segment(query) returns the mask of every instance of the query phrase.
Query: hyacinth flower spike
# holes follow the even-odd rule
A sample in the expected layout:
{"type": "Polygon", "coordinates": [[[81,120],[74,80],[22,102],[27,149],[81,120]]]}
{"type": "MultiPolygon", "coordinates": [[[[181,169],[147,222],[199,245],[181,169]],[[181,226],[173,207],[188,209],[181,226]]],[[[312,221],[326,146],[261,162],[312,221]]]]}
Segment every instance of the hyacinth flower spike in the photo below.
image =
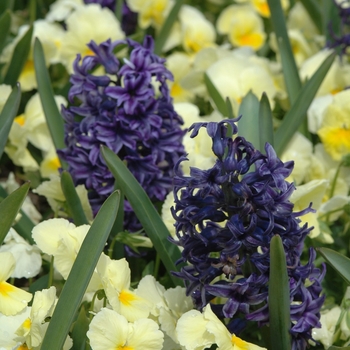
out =
{"type": "Polygon", "coordinates": [[[182,249],[182,261],[189,264],[174,274],[183,279],[187,289],[187,294],[191,295],[198,309],[203,308],[212,301],[212,309],[219,318],[227,318],[231,320],[228,326],[230,332],[238,335],[248,322],[256,322],[257,326],[269,325],[268,294],[270,255],[270,242],[273,236],[277,234],[281,236],[286,257],[290,291],[291,325],[292,346],[293,350],[305,349],[311,337],[312,328],[319,327],[320,310],[324,300],[321,294],[321,282],[325,273],[325,267],[321,270],[315,267],[313,263],[316,253],[312,248],[309,252],[309,260],[304,266],[300,259],[303,251],[304,241],[311,229],[305,225],[301,226],[299,216],[312,211],[311,206],[299,212],[293,212],[293,205],[289,199],[294,190],[294,185],[285,181],[293,169],[293,162],[283,163],[277,156],[272,146],[266,143],[265,156],[243,137],[237,136],[236,118],[219,122],[197,123],[190,128],[192,137],[196,136],[200,128],[205,128],[212,141],[212,149],[217,158],[215,165],[209,169],[191,168],[190,177],[181,174],[181,164],[186,158],[181,158],[177,164],[174,182],[175,206],[171,209],[176,222],[176,239],[171,240],[182,249]]]}
{"type": "MultiPolygon", "coordinates": [[[[182,119],[174,110],[166,81],[172,79],[172,74],[165,68],[165,60],[153,53],[154,43],[150,36],[146,36],[142,45],[130,39],[114,41],[108,40],[100,44],[91,41],[88,47],[95,54],[82,58],[78,55],[74,64],[74,73],[70,79],[72,85],[69,92],[70,106],[61,110],[65,121],[65,142],[67,147],[59,152],[61,156],[69,165],[69,171],[76,185],[83,184],[88,190],[90,203],[95,214],[114,188],[114,179],[100,153],[100,145],[106,146],[118,155],[127,165],[153,202],[163,201],[172,188],[172,182],[174,165],[184,153],[182,139],[184,132],[181,127],[183,123],[182,119]],[[130,55],[122,61],[115,56],[114,50],[126,46],[130,49],[130,55]],[[100,72],[104,68],[105,74],[97,75],[96,68],[100,72]]],[[[133,232],[138,231],[141,227],[129,203],[125,201],[125,229],[133,232]]]]}

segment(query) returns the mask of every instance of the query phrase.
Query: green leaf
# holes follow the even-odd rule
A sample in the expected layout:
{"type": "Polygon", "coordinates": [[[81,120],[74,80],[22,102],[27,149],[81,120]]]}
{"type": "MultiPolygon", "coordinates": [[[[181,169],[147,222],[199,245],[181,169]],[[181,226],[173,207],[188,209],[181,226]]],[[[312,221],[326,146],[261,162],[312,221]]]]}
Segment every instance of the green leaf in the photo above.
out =
{"type": "Polygon", "coordinates": [[[173,244],[168,241],[169,232],[149,198],[134,176],[116,154],[106,147],[102,147],[102,153],[107,165],[132,207],[143,228],[152,242],[163,263],[175,285],[182,285],[181,281],[170,273],[174,271],[178,270],[175,263],[181,256],[179,249],[173,244]]]}
{"type": "Polygon", "coordinates": [[[5,148],[8,138],[8,137],[13,121],[17,114],[20,102],[21,97],[21,93],[19,83],[13,89],[6,102],[0,115],[0,158],[1,158],[5,148]]]}
{"type": "Polygon", "coordinates": [[[159,33],[156,39],[155,40],[155,45],[154,52],[158,55],[160,55],[162,51],[163,46],[164,46],[174,24],[176,20],[181,7],[184,1],[185,0],[176,0],[175,4],[172,8],[159,33]]]}
{"type": "Polygon", "coordinates": [[[25,183],[19,188],[13,192],[5,198],[0,202],[0,245],[2,244],[16,217],[21,207],[30,187],[30,183],[25,183]]]}
{"type": "Polygon", "coordinates": [[[9,35],[11,23],[11,18],[10,11],[8,10],[6,10],[0,18],[0,29],[1,27],[0,36],[0,51],[1,53],[6,43],[7,37],[9,35]]]}
{"type": "Polygon", "coordinates": [[[225,101],[222,97],[218,90],[216,88],[207,74],[208,73],[204,73],[204,80],[208,93],[210,97],[213,101],[217,109],[222,115],[226,117],[228,115],[227,106],[225,101]]]}
{"type": "Polygon", "coordinates": [[[271,15],[270,17],[275,34],[281,58],[282,68],[287,91],[288,93],[289,101],[293,104],[296,98],[301,87],[301,82],[299,76],[299,74],[294,57],[288,34],[284,15],[280,0],[267,0],[270,9],[271,15]]]}
{"type": "MultiPolygon", "coordinates": [[[[20,235],[25,239],[31,244],[35,243],[33,239],[32,238],[32,230],[35,225],[34,224],[30,218],[25,214],[22,209],[20,211],[21,217],[19,221],[15,224],[14,223],[13,227],[19,235],[20,235]]],[[[5,199],[8,195],[8,194],[2,186],[0,186],[0,196],[5,199]]]]}
{"type": "MultiPolygon", "coordinates": [[[[42,46],[38,38],[36,37],[34,47],[34,63],[39,94],[41,102],[51,136],[56,149],[62,149],[66,147],[64,140],[64,122],[56,103],[54,96],[54,94],[46,64],[42,46]]],[[[66,163],[60,158],[61,165],[63,169],[67,168],[66,163]]]]}
{"type": "Polygon", "coordinates": [[[29,288],[29,292],[33,294],[37,291],[41,291],[44,289],[46,289],[49,284],[49,274],[45,274],[36,280],[31,284],[29,288]]]}
{"type": "Polygon", "coordinates": [[[69,211],[72,216],[74,222],[77,226],[85,224],[89,224],[84,212],[82,205],[75,188],[72,177],[67,171],[63,171],[61,175],[61,187],[64,195],[66,199],[66,201],[69,211]]]}
{"type": "Polygon", "coordinates": [[[266,141],[274,147],[274,139],[273,122],[273,118],[271,109],[269,101],[267,96],[265,92],[264,92],[261,97],[259,109],[259,139],[260,137],[259,144],[259,151],[264,152],[266,141]]]}
{"type": "Polygon", "coordinates": [[[270,267],[268,301],[269,308],[270,330],[271,347],[270,350],[290,350],[291,348],[290,328],[291,324],[290,313],[290,296],[289,283],[287,271],[285,252],[283,246],[281,238],[279,235],[275,235],[271,240],[270,247],[270,267]]]}
{"type": "Polygon", "coordinates": [[[287,145],[294,134],[302,123],[306,116],[307,111],[319,88],[334,60],[336,56],[336,53],[331,53],[325,60],[311,78],[304,85],[300,91],[296,100],[292,105],[289,111],[286,113],[280,126],[275,133],[275,148],[278,155],[281,155],[287,145]]]}
{"type": "Polygon", "coordinates": [[[331,249],[327,248],[317,248],[318,251],[324,258],[339,274],[346,282],[349,286],[350,284],[350,259],[347,257],[331,249]]]}
{"type": "Polygon", "coordinates": [[[332,346],[327,349],[328,350],[350,350],[350,346],[342,347],[332,346]]]}
{"type": "Polygon", "coordinates": [[[30,50],[32,38],[33,30],[32,24],[27,31],[17,44],[13,52],[11,60],[5,75],[3,83],[9,85],[14,86],[18,80],[19,77],[28,58],[30,50]]]}
{"type": "Polygon", "coordinates": [[[322,13],[320,9],[320,5],[319,1],[313,0],[301,0],[301,2],[307,11],[309,15],[319,32],[321,35],[323,32],[323,22],[322,13]]]}
{"type": "Polygon", "coordinates": [[[67,280],[63,288],[40,349],[61,350],[75,316],[99,258],[102,252],[117,214],[120,198],[119,192],[115,190],[102,205],[89,230],[82,244],[67,280]]]}
{"type": "Polygon", "coordinates": [[[71,333],[71,337],[73,341],[73,346],[70,350],[85,350],[86,341],[87,339],[86,334],[89,328],[89,319],[86,314],[85,305],[83,304],[80,309],[77,320],[75,321],[72,332],[71,333]]]}
{"type": "Polygon", "coordinates": [[[242,116],[238,123],[238,135],[243,136],[246,140],[250,142],[258,149],[260,145],[259,141],[260,137],[259,132],[260,134],[259,127],[259,101],[255,94],[252,93],[252,91],[249,91],[246,96],[242,99],[241,106],[240,104],[238,115],[242,116]]]}

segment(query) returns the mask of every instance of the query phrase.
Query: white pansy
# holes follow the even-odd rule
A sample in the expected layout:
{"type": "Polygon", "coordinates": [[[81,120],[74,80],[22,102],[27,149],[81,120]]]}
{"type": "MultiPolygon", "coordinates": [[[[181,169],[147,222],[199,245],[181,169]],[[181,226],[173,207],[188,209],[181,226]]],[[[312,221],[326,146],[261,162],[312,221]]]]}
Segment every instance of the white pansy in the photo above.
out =
{"type": "Polygon", "coordinates": [[[32,298],[32,294],[24,290],[14,286],[6,282],[14,271],[16,263],[15,259],[12,253],[8,252],[0,252],[0,313],[7,316],[11,315],[15,315],[19,313],[25,309],[28,303],[32,298]]]}
{"type": "Polygon", "coordinates": [[[42,262],[40,251],[35,245],[31,245],[24,239],[12,228],[6,236],[3,244],[0,248],[0,252],[4,252],[6,251],[11,252],[14,257],[16,261],[16,265],[14,270],[11,275],[11,277],[16,278],[29,278],[37,276],[39,273],[41,268],[42,262]]]}

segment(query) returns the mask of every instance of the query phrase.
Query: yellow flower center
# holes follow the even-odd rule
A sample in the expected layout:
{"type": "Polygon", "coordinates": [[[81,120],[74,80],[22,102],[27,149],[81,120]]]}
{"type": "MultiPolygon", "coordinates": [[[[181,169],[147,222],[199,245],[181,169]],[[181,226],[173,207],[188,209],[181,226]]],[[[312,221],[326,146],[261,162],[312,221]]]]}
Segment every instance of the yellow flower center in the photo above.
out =
{"type": "Polygon", "coordinates": [[[0,283],[0,294],[5,297],[9,297],[9,294],[15,290],[15,287],[8,283],[4,281],[0,283]]]}
{"type": "Polygon", "coordinates": [[[22,344],[19,348],[16,349],[20,350],[28,350],[28,346],[26,344],[22,344]]]}
{"type": "Polygon", "coordinates": [[[126,345],[122,346],[119,346],[115,349],[118,350],[134,350],[134,348],[126,345]]]}
{"type": "Polygon", "coordinates": [[[238,347],[238,349],[236,350],[249,350],[249,344],[233,334],[231,340],[232,345],[234,345],[238,347]]]}
{"type": "Polygon", "coordinates": [[[21,74],[23,75],[24,74],[29,73],[34,71],[34,61],[32,60],[27,60],[24,66],[21,74]]]}
{"type": "Polygon", "coordinates": [[[259,49],[263,42],[263,38],[261,34],[259,33],[250,33],[248,34],[243,35],[238,39],[240,46],[250,46],[254,49],[259,49]]]}
{"type": "Polygon", "coordinates": [[[22,327],[25,328],[27,330],[29,330],[31,326],[31,319],[29,317],[23,322],[22,327]]]}
{"type": "Polygon", "coordinates": [[[119,295],[119,299],[121,303],[127,306],[130,306],[133,301],[137,299],[137,297],[131,292],[127,290],[122,290],[120,294],[119,295]]]}
{"type": "Polygon", "coordinates": [[[179,84],[175,82],[172,86],[171,88],[171,92],[170,93],[172,97],[178,97],[183,93],[183,89],[182,88],[179,84]]]}
{"type": "Polygon", "coordinates": [[[268,4],[266,0],[261,1],[257,0],[259,1],[254,0],[254,5],[259,13],[264,17],[270,17],[270,10],[268,4]]]}
{"type": "Polygon", "coordinates": [[[21,126],[23,126],[25,123],[25,119],[24,114],[22,114],[18,116],[14,119],[15,122],[21,126]]]}
{"type": "Polygon", "coordinates": [[[318,133],[320,137],[322,142],[324,145],[327,152],[331,154],[334,159],[338,160],[344,155],[350,152],[350,130],[344,126],[343,128],[328,127],[320,129],[318,133]]]}
{"type": "Polygon", "coordinates": [[[61,164],[59,159],[57,156],[49,160],[48,165],[47,163],[48,168],[52,170],[56,170],[61,167],[61,164]]]}

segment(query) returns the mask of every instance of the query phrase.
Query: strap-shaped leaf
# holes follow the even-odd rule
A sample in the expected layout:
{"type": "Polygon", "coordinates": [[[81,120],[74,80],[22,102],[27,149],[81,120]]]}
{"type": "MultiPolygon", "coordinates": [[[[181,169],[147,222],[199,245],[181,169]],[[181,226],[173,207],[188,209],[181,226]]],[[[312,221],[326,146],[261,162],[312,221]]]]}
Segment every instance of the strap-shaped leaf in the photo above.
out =
{"type": "Polygon", "coordinates": [[[86,236],[79,251],[70,273],[59,298],[57,304],[40,349],[61,350],[75,316],[99,258],[102,252],[117,214],[120,198],[119,191],[114,191],[103,204],[86,236]]]}
{"type": "Polygon", "coordinates": [[[284,117],[282,122],[275,134],[275,147],[277,154],[281,155],[284,149],[287,145],[294,134],[302,123],[306,116],[307,111],[319,88],[334,60],[336,56],[336,53],[331,53],[325,60],[311,78],[304,85],[300,91],[296,100],[284,117]]]}
{"type": "Polygon", "coordinates": [[[259,112],[259,138],[260,136],[259,145],[259,149],[262,153],[264,151],[266,142],[274,146],[274,139],[273,122],[273,118],[271,109],[269,101],[266,93],[263,93],[260,101],[259,112]]]}
{"type": "Polygon", "coordinates": [[[10,63],[6,72],[3,83],[13,86],[15,85],[24,67],[29,55],[31,45],[33,30],[33,26],[31,25],[23,36],[16,45],[11,58],[10,63]]]}
{"type": "Polygon", "coordinates": [[[102,153],[108,167],[109,168],[132,207],[143,228],[151,240],[171,278],[175,285],[182,285],[180,280],[171,274],[172,271],[176,271],[178,270],[175,263],[181,256],[178,247],[168,241],[168,237],[170,236],[169,232],[149,198],[141,186],[119,157],[106,147],[102,147],[102,153]]]}
{"type": "MultiPolygon", "coordinates": [[[[34,244],[35,243],[33,239],[32,238],[32,230],[35,225],[34,224],[30,218],[25,214],[21,208],[20,211],[21,217],[20,219],[17,223],[13,225],[13,227],[20,236],[27,240],[30,244],[34,244]]],[[[9,195],[8,194],[5,189],[1,186],[0,187],[0,197],[5,198],[9,195]]]]}
{"type": "Polygon", "coordinates": [[[285,254],[281,238],[279,235],[275,235],[271,240],[270,245],[270,264],[269,287],[268,297],[269,313],[270,332],[271,346],[270,350],[290,350],[291,348],[290,328],[291,324],[290,313],[290,293],[285,254]]]}
{"type": "Polygon", "coordinates": [[[0,158],[1,158],[8,139],[8,137],[13,121],[17,114],[20,102],[21,97],[21,93],[19,83],[13,89],[6,102],[0,115],[0,158]]]}
{"type": "Polygon", "coordinates": [[[350,284],[350,259],[347,257],[331,249],[322,247],[324,248],[319,248],[317,249],[318,251],[324,258],[339,274],[346,282],[349,286],[350,284]]]}
{"type": "Polygon", "coordinates": [[[227,106],[225,101],[222,97],[220,93],[212,82],[208,75],[204,72],[204,80],[208,93],[210,97],[213,101],[217,109],[223,116],[227,117],[228,115],[227,106]]]}
{"type": "Polygon", "coordinates": [[[322,13],[320,9],[320,5],[319,1],[313,0],[301,0],[301,2],[307,11],[310,17],[321,35],[323,32],[323,24],[322,13]]]}
{"type": "Polygon", "coordinates": [[[72,216],[74,222],[77,226],[89,223],[84,212],[81,202],[75,188],[72,177],[67,171],[63,171],[61,175],[61,187],[64,195],[66,199],[66,201],[69,211],[72,216]]]}
{"type": "Polygon", "coordinates": [[[280,54],[284,78],[285,83],[288,94],[289,100],[292,104],[296,99],[300,89],[301,85],[299,74],[294,57],[288,34],[284,15],[280,0],[267,0],[270,9],[271,15],[271,20],[273,28],[275,33],[278,46],[280,54]]]}
{"type": "Polygon", "coordinates": [[[86,314],[85,305],[83,304],[80,310],[76,321],[75,321],[71,335],[71,337],[73,341],[73,347],[69,350],[85,350],[86,348],[86,341],[87,339],[86,334],[89,328],[89,320],[86,314]]]}
{"type": "Polygon", "coordinates": [[[10,31],[11,22],[11,18],[10,11],[8,10],[4,12],[0,18],[0,29],[1,27],[0,36],[0,51],[1,53],[5,45],[7,37],[10,31]]]}
{"type": "Polygon", "coordinates": [[[158,55],[160,55],[162,51],[163,46],[164,46],[172,28],[176,20],[181,7],[184,1],[185,0],[176,0],[176,2],[170,12],[161,29],[159,34],[155,40],[155,45],[154,52],[158,55]]]}
{"type": "Polygon", "coordinates": [[[2,244],[16,217],[21,207],[30,187],[30,183],[25,183],[19,188],[13,192],[5,198],[0,202],[0,245],[2,244]]]}
{"type": "Polygon", "coordinates": [[[260,137],[259,124],[259,101],[255,94],[251,91],[249,91],[246,96],[242,100],[241,105],[240,105],[238,114],[243,117],[238,121],[238,135],[245,137],[247,141],[251,142],[258,149],[260,144],[259,141],[260,137]]]}
{"type": "MultiPolygon", "coordinates": [[[[64,122],[56,103],[54,96],[54,94],[46,64],[42,46],[38,38],[36,37],[34,47],[34,63],[39,94],[41,102],[51,136],[56,149],[62,149],[66,147],[64,140],[64,122]]],[[[63,169],[67,169],[66,163],[60,158],[61,165],[63,169]]]]}

